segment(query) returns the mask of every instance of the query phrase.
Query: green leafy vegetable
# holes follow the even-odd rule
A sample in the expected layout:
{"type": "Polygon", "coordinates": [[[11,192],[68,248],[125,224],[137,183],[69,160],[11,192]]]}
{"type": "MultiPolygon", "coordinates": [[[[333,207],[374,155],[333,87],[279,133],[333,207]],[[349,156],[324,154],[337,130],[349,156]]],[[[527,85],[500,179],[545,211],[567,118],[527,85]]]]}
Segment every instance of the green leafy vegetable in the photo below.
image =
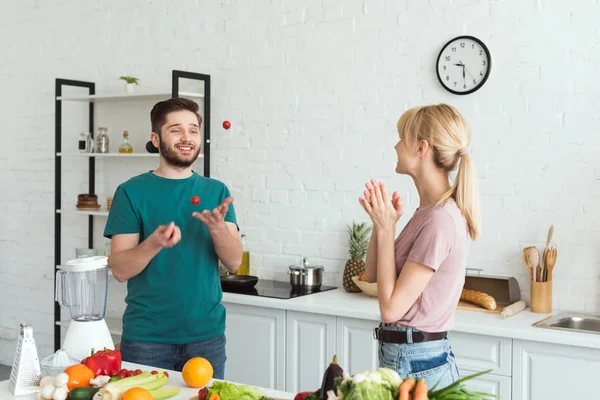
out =
{"type": "Polygon", "coordinates": [[[209,396],[214,393],[218,394],[222,400],[259,400],[265,396],[261,389],[252,386],[238,385],[231,383],[219,381],[214,381],[209,391],[209,396]]]}

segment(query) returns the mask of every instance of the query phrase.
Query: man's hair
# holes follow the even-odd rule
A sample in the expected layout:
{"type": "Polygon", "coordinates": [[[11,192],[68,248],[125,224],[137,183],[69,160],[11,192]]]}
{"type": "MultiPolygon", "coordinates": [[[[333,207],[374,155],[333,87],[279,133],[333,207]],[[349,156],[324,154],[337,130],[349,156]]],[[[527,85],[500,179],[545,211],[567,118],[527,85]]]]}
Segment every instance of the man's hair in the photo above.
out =
{"type": "Polygon", "coordinates": [[[198,112],[199,108],[196,102],[185,98],[172,98],[156,103],[150,113],[152,131],[160,136],[162,127],[166,122],[167,115],[172,112],[183,110],[187,110],[193,112],[197,117],[199,126],[201,125],[202,119],[198,112]]]}

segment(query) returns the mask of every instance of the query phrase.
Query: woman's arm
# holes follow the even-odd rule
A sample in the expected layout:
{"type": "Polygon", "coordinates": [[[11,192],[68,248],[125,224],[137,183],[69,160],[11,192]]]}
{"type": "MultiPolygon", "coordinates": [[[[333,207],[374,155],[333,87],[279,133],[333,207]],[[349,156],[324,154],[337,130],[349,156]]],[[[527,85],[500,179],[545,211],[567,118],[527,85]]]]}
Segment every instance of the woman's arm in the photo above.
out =
{"type": "Polygon", "coordinates": [[[424,265],[410,261],[406,261],[399,276],[396,278],[394,242],[394,231],[385,229],[378,232],[377,237],[377,270],[378,298],[380,310],[383,322],[388,323],[400,320],[408,311],[418,298],[425,288],[433,275],[434,270],[424,265]]]}
{"type": "Polygon", "coordinates": [[[377,232],[377,228],[374,226],[368,247],[366,256],[365,267],[366,278],[367,282],[377,282],[377,253],[378,249],[377,232]]]}

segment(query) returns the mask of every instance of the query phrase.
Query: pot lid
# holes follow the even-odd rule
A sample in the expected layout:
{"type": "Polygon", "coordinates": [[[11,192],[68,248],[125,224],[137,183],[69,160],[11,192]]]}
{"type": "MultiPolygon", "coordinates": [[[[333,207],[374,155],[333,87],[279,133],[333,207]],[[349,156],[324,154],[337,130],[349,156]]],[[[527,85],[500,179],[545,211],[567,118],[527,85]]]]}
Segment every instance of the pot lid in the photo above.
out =
{"type": "Polygon", "coordinates": [[[289,269],[292,270],[296,270],[315,269],[324,269],[324,267],[319,265],[309,265],[306,257],[303,257],[303,264],[299,266],[295,265],[293,265],[289,266],[289,269]]]}

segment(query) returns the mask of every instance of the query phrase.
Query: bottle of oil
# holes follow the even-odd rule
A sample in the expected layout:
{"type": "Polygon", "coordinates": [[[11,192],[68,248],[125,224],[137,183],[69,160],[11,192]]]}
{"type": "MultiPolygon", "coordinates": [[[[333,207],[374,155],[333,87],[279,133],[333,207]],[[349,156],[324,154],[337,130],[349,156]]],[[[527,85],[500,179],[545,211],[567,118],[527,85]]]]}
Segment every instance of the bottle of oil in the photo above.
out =
{"type": "Polygon", "coordinates": [[[124,130],[123,133],[123,142],[119,147],[118,151],[120,152],[118,153],[132,153],[133,151],[132,147],[129,143],[129,135],[128,130],[124,130]]]}
{"type": "Polygon", "coordinates": [[[249,253],[246,249],[246,243],[245,245],[246,235],[242,233],[241,237],[242,251],[243,249],[242,261],[240,266],[237,270],[237,275],[250,275],[250,257],[249,253]]]}

